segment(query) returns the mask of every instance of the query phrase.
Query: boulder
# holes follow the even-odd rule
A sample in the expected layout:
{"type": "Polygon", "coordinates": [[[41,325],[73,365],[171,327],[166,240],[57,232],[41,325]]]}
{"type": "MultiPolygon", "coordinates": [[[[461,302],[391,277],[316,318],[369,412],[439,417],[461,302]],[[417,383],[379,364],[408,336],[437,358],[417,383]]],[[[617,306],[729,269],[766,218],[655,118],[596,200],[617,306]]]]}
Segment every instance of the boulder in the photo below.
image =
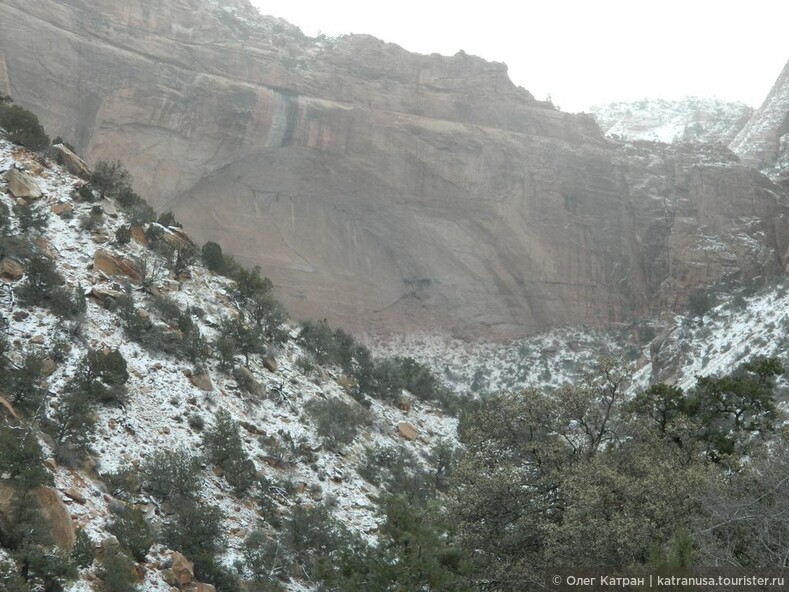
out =
{"type": "Polygon", "coordinates": [[[103,249],[97,249],[94,255],[93,270],[104,273],[109,276],[125,276],[135,282],[141,282],[141,276],[132,263],[123,259],[115,257],[103,249]]]}
{"type": "Polygon", "coordinates": [[[412,441],[416,440],[419,434],[418,429],[409,422],[401,422],[397,424],[397,428],[400,435],[407,440],[412,441]]]}
{"type": "Polygon", "coordinates": [[[193,582],[194,578],[194,563],[190,561],[182,554],[177,552],[172,552],[172,564],[171,568],[181,586],[187,586],[193,582]]]}
{"type": "Polygon", "coordinates": [[[119,297],[124,296],[122,292],[101,286],[93,286],[87,294],[92,297],[102,304],[107,305],[113,302],[119,297]]]}
{"type": "Polygon", "coordinates": [[[101,541],[100,547],[102,554],[109,555],[119,552],[121,546],[119,541],[116,536],[110,535],[101,541]]]}
{"type": "Polygon", "coordinates": [[[165,568],[160,571],[161,578],[167,584],[172,587],[177,589],[179,586],[179,582],[177,577],[171,568],[165,568]]]}
{"type": "Polygon", "coordinates": [[[42,236],[33,238],[33,244],[38,248],[39,252],[51,260],[55,260],[56,256],[56,252],[47,240],[47,239],[42,236]]]}
{"type": "Polygon", "coordinates": [[[14,197],[23,199],[29,201],[40,199],[43,195],[34,177],[29,173],[13,167],[7,172],[6,179],[8,185],[8,189],[14,197]]]}
{"type": "Polygon", "coordinates": [[[168,244],[177,249],[191,249],[195,247],[195,243],[191,239],[188,234],[178,227],[167,227],[161,226],[164,230],[162,237],[168,244]]]}
{"type": "Polygon", "coordinates": [[[5,258],[0,261],[0,275],[5,279],[16,281],[22,278],[24,274],[24,268],[19,262],[14,259],[9,258],[5,258]]]}
{"type": "Polygon", "coordinates": [[[100,204],[99,204],[105,214],[111,217],[117,217],[118,213],[118,209],[114,202],[105,197],[106,198],[101,199],[100,204]]]}
{"type": "Polygon", "coordinates": [[[139,226],[131,226],[130,231],[131,237],[139,244],[145,246],[148,242],[143,228],[139,226]]]}
{"type": "Polygon", "coordinates": [[[74,209],[73,204],[69,202],[59,202],[51,207],[51,211],[57,216],[61,216],[73,213],[74,209]]]}
{"type": "Polygon", "coordinates": [[[190,592],[216,592],[216,588],[213,585],[205,583],[196,582],[191,586],[190,592]]]}
{"type": "Polygon", "coordinates": [[[210,376],[207,372],[204,372],[199,374],[192,374],[189,378],[190,382],[196,387],[203,391],[209,392],[213,390],[213,385],[210,376]]]}
{"type": "Polygon", "coordinates": [[[18,416],[13,407],[7,399],[0,395],[0,416],[5,414],[15,419],[18,419],[18,416]]]}
{"type": "Polygon", "coordinates": [[[70,173],[78,176],[86,180],[90,178],[91,172],[86,163],[67,147],[63,144],[56,144],[51,147],[51,152],[53,159],[70,173]]]}
{"type": "Polygon", "coordinates": [[[253,395],[261,397],[265,396],[266,390],[264,386],[256,380],[254,376],[250,370],[243,366],[233,370],[233,374],[240,388],[248,392],[253,395]]]}
{"type": "Polygon", "coordinates": [[[41,374],[46,377],[51,376],[54,372],[56,370],[57,366],[56,362],[52,358],[47,357],[42,360],[41,367],[41,374]]]}
{"type": "Polygon", "coordinates": [[[86,498],[78,488],[71,486],[64,492],[67,497],[79,504],[84,505],[86,502],[86,498]]]}
{"type": "Polygon", "coordinates": [[[270,356],[265,356],[262,360],[263,365],[269,372],[276,373],[278,369],[278,363],[276,359],[270,356]]]}
{"type": "Polygon", "coordinates": [[[58,547],[69,551],[73,548],[75,541],[75,531],[71,517],[58,492],[48,487],[39,487],[36,491],[36,497],[39,504],[41,513],[47,523],[54,542],[58,547]]]}

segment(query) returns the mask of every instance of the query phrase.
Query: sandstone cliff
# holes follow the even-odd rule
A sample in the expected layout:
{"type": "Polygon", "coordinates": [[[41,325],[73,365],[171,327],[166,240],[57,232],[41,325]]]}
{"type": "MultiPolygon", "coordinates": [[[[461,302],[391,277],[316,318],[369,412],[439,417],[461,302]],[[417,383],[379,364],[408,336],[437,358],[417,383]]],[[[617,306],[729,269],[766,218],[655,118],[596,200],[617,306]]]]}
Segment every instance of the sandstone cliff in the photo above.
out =
{"type": "Polygon", "coordinates": [[[310,40],[282,21],[260,17],[244,1],[174,0],[94,1],[0,0],[0,83],[22,104],[40,114],[50,132],[72,140],[90,160],[120,158],[133,172],[137,189],[159,208],[172,208],[200,240],[217,240],[246,264],[257,263],[274,281],[292,313],[298,316],[327,317],[352,329],[384,332],[434,329],[492,335],[514,335],[558,324],[585,323],[600,325],[683,304],[694,290],[722,282],[763,281],[783,271],[786,248],[787,196],[765,178],[738,165],[726,150],[697,153],[657,144],[625,144],[606,140],[590,117],[559,112],[510,82],[504,66],[460,53],[452,57],[415,55],[365,35],[334,40],[310,40]]]}
{"type": "Polygon", "coordinates": [[[770,175],[776,177],[789,170],[789,60],[782,71],[764,102],[732,142],[730,146],[747,164],[764,169],[770,175]]]}

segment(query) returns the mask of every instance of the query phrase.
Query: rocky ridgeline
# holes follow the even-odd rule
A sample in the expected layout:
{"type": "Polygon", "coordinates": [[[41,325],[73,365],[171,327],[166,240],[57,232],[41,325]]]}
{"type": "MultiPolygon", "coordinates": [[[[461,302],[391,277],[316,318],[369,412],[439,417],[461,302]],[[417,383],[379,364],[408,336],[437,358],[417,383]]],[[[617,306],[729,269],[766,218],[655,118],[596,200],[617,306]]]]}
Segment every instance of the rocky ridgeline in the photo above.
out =
{"type": "Polygon", "coordinates": [[[325,318],[348,329],[384,334],[428,330],[469,337],[515,337],[560,325],[580,323],[601,326],[684,305],[695,291],[725,282],[775,277],[785,267],[787,194],[722,153],[717,161],[688,149],[644,143],[635,147],[605,138],[591,116],[562,113],[511,83],[505,66],[459,52],[455,56],[418,55],[362,34],[333,39],[308,39],[283,22],[258,15],[245,1],[223,2],[204,0],[68,3],[45,0],[0,0],[0,91],[13,89],[16,101],[41,115],[47,129],[75,143],[88,160],[120,158],[135,176],[137,189],[159,209],[172,209],[199,241],[216,240],[248,267],[259,263],[295,317],[325,318]],[[30,38],[46,39],[46,57],[27,50],[30,38]]]}
{"type": "MultiPolygon", "coordinates": [[[[192,482],[203,512],[220,512],[223,544],[217,561],[244,577],[246,537],[261,528],[274,538],[277,520],[288,522],[290,511],[323,508],[367,541],[375,538],[380,521],[376,503],[385,490],[358,475],[370,450],[389,450],[408,458],[408,474],[425,465],[433,445],[454,440],[456,420],[402,392],[397,405],[375,400],[365,409],[348,394],[352,382],[337,366],[316,364],[297,341],[298,328],[285,324],[282,344],[262,354],[251,353],[248,367],[235,358],[236,371],[223,370],[215,357],[197,365],[166,346],[183,339],[185,330],[213,342],[238,311],[233,280],[213,274],[197,261],[176,274],[147,244],[152,226],[176,250],[192,243],[183,229],[151,223],[136,227],[114,198],[85,197],[84,180],[66,169],[89,177],[87,166],[63,145],[52,151],[65,167],[0,139],[0,205],[3,216],[0,257],[0,315],[10,348],[7,355],[13,368],[38,367],[34,391],[43,395],[41,406],[33,410],[16,389],[0,393],[0,434],[31,426],[44,457],[35,494],[44,529],[66,553],[76,546],[89,557],[66,591],[86,592],[108,577],[107,571],[122,569],[110,561],[130,542],[110,526],[126,515],[143,516],[156,530],[173,518],[173,504],[151,494],[150,484],[123,487],[121,475],[134,475],[164,451],[203,455],[192,482]],[[95,421],[95,434],[85,458],[68,457],[48,427],[72,402],[75,381],[83,379],[89,353],[95,359],[123,359],[123,398],[97,405],[88,421],[95,421]],[[225,411],[239,429],[239,443],[257,482],[270,484],[265,512],[259,502],[263,485],[253,485],[244,496],[229,481],[231,459],[220,465],[207,461],[206,434],[215,429],[225,411]],[[59,294],[85,294],[85,311],[75,314],[44,298],[42,306],[24,305],[20,296],[32,278],[31,262],[44,258],[63,279],[59,294]],[[354,438],[341,439],[344,418],[329,414],[320,419],[311,411],[334,401],[342,402],[360,431],[354,438]],[[130,338],[129,330],[139,321],[162,340],[154,346],[130,338]],[[118,304],[131,296],[136,304],[132,316],[124,316],[118,304]],[[23,229],[22,210],[40,222],[23,229]],[[130,225],[130,238],[121,238],[130,225]]],[[[195,565],[206,558],[188,557],[157,542],[123,569],[145,592],[212,592],[215,587],[197,580],[195,565]]],[[[15,473],[0,474],[0,536],[4,537],[18,510],[15,473]]],[[[275,578],[295,590],[303,590],[304,573],[278,572],[275,578]]],[[[0,578],[8,578],[10,551],[0,549],[0,578]]],[[[158,478],[179,480],[183,468],[175,464],[158,478]]]]}
{"type": "Polygon", "coordinates": [[[762,170],[773,178],[786,178],[789,167],[789,60],[764,102],[730,144],[733,151],[740,155],[743,161],[762,170]]]}
{"type": "Polygon", "coordinates": [[[753,113],[753,109],[743,104],[696,97],[689,97],[677,100],[646,99],[634,102],[618,102],[592,108],[591,110],[602,131],[608,136],[629,140],[647,140],[667,143],[680,142],[729,144],[746,124],[753,113]]]}

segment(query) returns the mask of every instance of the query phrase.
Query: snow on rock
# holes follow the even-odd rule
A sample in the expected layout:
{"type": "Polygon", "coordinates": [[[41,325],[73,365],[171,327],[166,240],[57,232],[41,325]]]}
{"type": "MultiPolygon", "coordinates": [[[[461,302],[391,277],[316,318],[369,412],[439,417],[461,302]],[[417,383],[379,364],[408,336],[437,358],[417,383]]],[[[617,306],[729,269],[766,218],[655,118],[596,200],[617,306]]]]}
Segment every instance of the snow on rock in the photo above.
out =
{"type": "MultiPolygon", "coordinates": [[[[15,362],[31,351],[46,352],[54,343],[68,341],[71,347],[49,377],[50,405],[57,405],[87,349],[118,349],[127,362],[129,401],[123,406],[101,406],[98,411],[97,436],[94,444],[96,472],[93,476],[64,466],[53,468],[53,478],[75,523],[97,544],[108,536],[107,525],[113,500],[98,477],[140,465],[155,452],[183,448],[195,454],[202,450],[202,433],[191,425],[190,417],[201,416],[208,430],[218,409],[227,410],[243,427],[241,433],[246,449],[258,472],[275,482],[290,481],[300,485],[295,495],[284,501],[289,505],[333,498],[332,513],[350,528],[369,538],[376,532],[380,518],[373,500],[380,492],[358,475],[356,468],[370,445],[411,447],[421,459],[438,440],[455,439],[456,420],[427,405],[415,402],[408,412],[374,400],[371,409],[373,421],[351,444],[337,453],[324,450],[311,418],[303,410],[308,401],[332,397],[354,402],[337,381],[341,375],[330,367],[306,375],[295,362],[305,354],[295,340],[298,332],[292,328],[290,338],[277,354],[276,367],[259,356],[251,356],[249,372],[276,398],[254,397],[243,392],[235,380],[210,360],[207,370],[213,389],[203,391],[190,381],[191,364],[162,353],[151,352],[126,336],[117,315],[89,297],[84,323],[77,332],[70,333],[70,326],[45,309],[30,307],[27,316],[13,314],[21,307],[12,300],[0,300],[0,316],[8,322],[7,332],[15,362]],[[285,468],[277,468],[268,463],[276,439],[292,458],[285,468]],[[418,441],[406,442],[399,436],[397,425],[408,420],[419,432],[418,441]],[[299,449],[315,452],[310,462],[299,459],[299,449]]],[[[124,278],[106,275],[93,267],[96,252],[103,251],[132,262],[150,252],[134,240],[122,246],[113,243],[116,229],[126,223],[123,215],[104,216],[101,229],[86,231],[81,223],[95,205],[73,199],[73,193],[84,181],[0,138],[0,173],[18,165],[35,171],[34,176],[43,196],[36,205],[46,212],[55,204],[70,203],[74,213],[64,216],[50,215],[45,238],[68,290],[97,288],[120,294],[130,289],[138,305],[146,309],[154,322],[161,323],[146,291],[124,278]]],[[[195,263],[188,279],[163,278],[155,287],[182,307],[199,307],[204,314],[192,318],[207,339],[214,340],[224,320],[236,312],[229,296],[232,281],[215,275],[195,263]]],[[[206,467],[200,475],[204,501],[218,506],[225,515],[226,549],[221,561],[230,567],[239,557],[245,534],[263,524],[254,496],[237,499],[226,481],[206,467]]],[[[143,587],[147,591],[169,590],[156,569],[148,569],[143,587]]],[[[0,201],[10,209],[14,202],[0,176],[0,201]]],[[[92,588],[82,580],[69,586],[69,592],[84,592],[92,588]]],[[[291,583],[291,590],[307,590],[297,582],[291,583]]],[[[11,234],[19,231],[12,216],[11,234]]],[[[24,278],[7,285],[19,286],[24,278]]],[[[53,454],[44,442],[45,454],[53,454]]]]}
{"type": "Polygon", "coordinates": [[[592,108],[592,113],[605,134],[610,137],[617,137],[627,140],[646,140],[667,143],[680,142],[711,143],[720,142],[727,145],[746,123],[754,110],[743,104],[696,97],[687,97],[681,100],[671,101],[658,99],[633,102],[618,102],[592,108]]]}
{"type": "Polygon", "coordinates": [[[730,144],[730,148],[748,164],[761,169],[769,176],[776,178],[789,169],[789,60],[764,102],[730,144]]]}

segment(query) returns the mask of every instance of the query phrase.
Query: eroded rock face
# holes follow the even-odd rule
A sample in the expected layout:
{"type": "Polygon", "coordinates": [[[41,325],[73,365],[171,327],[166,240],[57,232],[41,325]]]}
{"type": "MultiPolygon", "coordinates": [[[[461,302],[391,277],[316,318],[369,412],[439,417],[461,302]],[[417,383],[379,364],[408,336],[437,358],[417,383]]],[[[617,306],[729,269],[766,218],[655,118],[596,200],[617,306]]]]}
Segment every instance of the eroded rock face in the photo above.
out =
{"type": "Polygon", "coordinates": [[[779,76],[765,101],[731,143],[732,150],[739,155],[746,164],[764,169],[773,176],[778,177],[789,168],[789,60],[779,76]]]}
{"type": "Polygon", "coordinates": [[[440,330],[492,337],[518,335],[559,324],[608,324],[667,307],[682,306],[694,290],[723,281],[765,280],[784,269],[786,194],[768,181],[737,165],[729,152],[692,154],[655,144],[625,144],[606,140],[590,116],[561,113],[510,82],[504,66],[460,53],[453,57],[419,56],[367,36],[346,36],[333,45],[302,37],[288,24],[259,16],[241,0],[227,3],[233,16],[205,0],[68,3],[45,0],[0,0],[0,10],[13,17],[0,21],[1,70],[19,103],[40,114],[49,131],[73,141],[91,161],[120,158],[133,174],[137,190],[161,209],[172,209],[198,243],[214,239],[246,265],[260,264],[295,317],[327,318],[350,329],[377,332],[440,330]],[[34,52],[24,50],[32,39],[47,39],[47,70],[34,52]]]}

